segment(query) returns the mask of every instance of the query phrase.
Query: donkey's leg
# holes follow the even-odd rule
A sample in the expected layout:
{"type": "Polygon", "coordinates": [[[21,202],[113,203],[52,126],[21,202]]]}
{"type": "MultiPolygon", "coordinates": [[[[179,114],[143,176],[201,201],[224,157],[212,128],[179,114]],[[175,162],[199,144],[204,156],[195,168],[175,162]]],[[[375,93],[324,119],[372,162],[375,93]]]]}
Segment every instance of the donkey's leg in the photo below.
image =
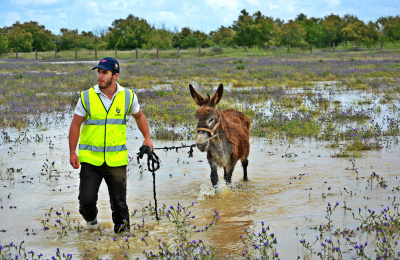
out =
{"type": "Polygon", "coordinates": [[[247,158],[244,160],[242,160],[243,174],[243,179],[244,181],[248,181],[247,174],[248,159],[247,158]]]}
{"type": "Polygon", "coordinates": [[[215,162],[210,162],[211,172],[210,178],[212,183],[212,185],[215,189],[218,183],[218,180],[217,165],[215,162]]]}
{"type": "Polygon", "coordinates": [[[233,166],[229,165],[226,167],[224,167],[224,179],[228,186],[229,184],[230,186],[231,182],[232,175],[234,168],[234,164],[233,166]]]}

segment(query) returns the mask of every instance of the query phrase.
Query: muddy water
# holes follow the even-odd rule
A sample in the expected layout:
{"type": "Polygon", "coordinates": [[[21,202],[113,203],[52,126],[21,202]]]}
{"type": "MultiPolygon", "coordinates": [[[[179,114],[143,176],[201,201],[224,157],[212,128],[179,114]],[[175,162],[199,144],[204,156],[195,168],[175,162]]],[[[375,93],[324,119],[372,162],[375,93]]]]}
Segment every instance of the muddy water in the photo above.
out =
{"type": "MultiPolygon", "coordinates": [[[[218,254],[236,258],[246,249],[238,236],[244,235],[243,229],[250,227],[259,233],[263,222],[277,238],[276,249],[282,259],[293,259],[303,255],[304,250],[298,240],[304,238],[313,240],[318,233],[312,227],[327,224],[326,204],[339,202],[340,206],[332,213],[333,227],[355,229],[358,224],[351,216],[352,211],[358,213],[358,209],[366,207],[378,211],[388,206],[392,207],[393,196],[399,195],[391,189],[400,185],[400,147],[393,144],[378,151],[363,152],[361,157],[355,159],[355,167],[358,171],[358,177],[349,158],[331,158],[335,150],[326,148],[323,142],[303,141],[271,140],[260,138],[252,138],[248,172],[249,182],[243,182],[241,164],[237,165],[233,175],[233,189],[221,183],[216,194],[211,188],[210,173],[205,154],[195,150],[193,159],[187,157],[188,150],[157,152],[162,162],[161,168],[157,173],[156,181],[158,205],[176,206],[178,202],[184,206],[195,205],[191,209],[196,217],[193,221],[199,227],[209,223],[215,210],[219,211],[221,219],[214,230],[193,235],[193,239],[200,239],[214,245],[218,254]],[[374,171],[387,181],[388,188],[384,189],[376,186],[376,182],[369,186],[367,180],[374,171]],[[344,204],[353,211],[342,209],[344,204]]],[[[41,253],[48,258],[56,254],[56,248],[60,248],[61,253],[71,253],[78,260],[86,255],[90,258],[121,259],[125,251],[132,257],[144,258],[142,251],[157,250],[159,238],[165,241],[172,241],[173,228],[165,217],[159,222],[146,212],[141,214],[143,208],[153,202],[152,177],[148,170],[141,173],[135,158],[128,166],[128,204],[132,213],[136,208],[138,212],[132,219],[132,223],[145,223],[149,228],[148,247],[140,239],[131,241],[130,249],[120,248],[124,241],[114,242],[114,237],[119,238],[112,231],[111,213],[106,185],[102,184],[99,194],[99,229],[88,230],[78,211],[79,170],[74,170],[69,164],[68,144],[67,140],[69,119],[62,124],[45,130],[30,130],[25,136],[32,141],[10,142],[0,142],[0,170],[1,174],[0,199],[0,245],[12,243],[19,245],[23,240],[26,252],[33,250],[36,255],[41,253]],[[79,233],[73,228],[65,235],[56,234],[62,230],[55,226],[58,218],[54,212],[63,210],[70,213],[71,226],[84,225],[79,233]],[[46,170],[54,160],[54,170],[51,178],[46,170]],[[43,230],[42,220],[49,219],[48,230],[43,230]],[[43,136],[43,141],[35,141],[33,136],[43,136]]],[[[141,142],[140,133],[130,120],[129,127],[128,146],[130,156],[135,157],[141,142]]],[[[154,147],[177,146],[182,143],[154,141],[154,147]]],[[[11,140],[15,140],[22,134],[14,130],[7,130],[11,140]]],[[[219,169],[221,181],[223,169],[219,169]]]]}

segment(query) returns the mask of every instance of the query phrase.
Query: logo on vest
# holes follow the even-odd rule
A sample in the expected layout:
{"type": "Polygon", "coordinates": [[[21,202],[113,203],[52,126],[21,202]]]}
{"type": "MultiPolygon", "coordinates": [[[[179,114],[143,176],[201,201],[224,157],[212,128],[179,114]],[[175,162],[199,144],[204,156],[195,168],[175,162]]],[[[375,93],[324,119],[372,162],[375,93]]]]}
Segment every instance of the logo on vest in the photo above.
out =
{"type": "Polygon", "coordinates": [[[115,116],[121,116],[121,111],[119,107],[116,108],[116,112],[115,116]]]}

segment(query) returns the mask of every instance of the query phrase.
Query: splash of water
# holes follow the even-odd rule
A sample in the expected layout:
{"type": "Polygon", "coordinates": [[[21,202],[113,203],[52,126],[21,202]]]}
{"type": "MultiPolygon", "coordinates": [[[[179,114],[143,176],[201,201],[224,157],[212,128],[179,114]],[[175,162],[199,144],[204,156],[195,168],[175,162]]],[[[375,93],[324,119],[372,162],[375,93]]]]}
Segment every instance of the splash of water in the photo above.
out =
{"type": "Polygon", "coordinates": [[[208,198],[219,197],[227,197],[233,194],[234,192],[232,191],[230,186],[229,186],[225,183],[220,181],[215,189],[208,183],[207,184],[205,183],[201,184],[200,189],[198,196],[198,200],[204,200],[208,198]]]}

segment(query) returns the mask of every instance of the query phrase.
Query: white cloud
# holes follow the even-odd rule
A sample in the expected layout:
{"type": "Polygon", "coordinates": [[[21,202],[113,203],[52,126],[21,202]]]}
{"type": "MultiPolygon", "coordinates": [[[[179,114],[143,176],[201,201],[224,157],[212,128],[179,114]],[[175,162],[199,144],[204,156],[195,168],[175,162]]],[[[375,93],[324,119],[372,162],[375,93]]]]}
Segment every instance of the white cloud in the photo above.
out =
{"type": "Polygon", "coordinates": [[[329,8],[338,7],[341,5],[341,0],[327,0],[326,3],[327,1],[327,5],[329,8]]]}
{"type": "Polygon", "coordinates": [[[251,5],[258,7],[261,6],[260,0],[247,0],[247,2],[251,5]]]}
{"type": "Polygon", "coordinates": [[[297,14],[298,10],[299,10],[297,6],[297,3],[299,2],[295,1],[293,2],[286,3],[285,7],[287,12],[290,14],[297,14]]]}
{"type": "Polygon", "coordinates": [[[279,5],[275,4],[272,2],[268,2],[268,8],[271,10],[279,9],[281,7],[279,5]]]}
{"type": "Polygon", "coordinates": [[[14,12],[10,12],[6,15],[5,24],[11,26],[13,24],[17,21],[21,21],[21,17],[18,13],[14,12]]]}
{"type": "Polygon", "coordinates": [[[29,5],[48,5],[59,4],[65,2],[65,0],[11,0],[11,4],[14,5],[26,6],[29,5]]]}
{"type": "Polygon", "coordinates": [[[119,11],[124,10],[125,12],[128,8],[128,1],[115,1],[108,3],[101,6],[106,10],[113,11],[119,11]]]}
{"type": "Polygon", "coordinates": [[[101,13],[99,9],[99,4],[93,1],[92,1],[85,3],[86,6],[85,7],[89,10],[87,11],[95,15],[96,16],[100,15],[101,13]]]}
{"type": "Polygon", "coordinates": [[[213,0],[205,0],[205,4],[210,7],[216,11],[224,11],[224,9],[227,9],[231,11],[237,11],[242,6],[239,0],[221,0],[217,1],[213,0]]]}
{"type": "Polygon", "coordinates": [[[159,22],[164,21],[177,21],[179,17],[174,13],[169,11],[159,11],[155,13],[157,14],[156,16],[159,21],[159,22]]]}

